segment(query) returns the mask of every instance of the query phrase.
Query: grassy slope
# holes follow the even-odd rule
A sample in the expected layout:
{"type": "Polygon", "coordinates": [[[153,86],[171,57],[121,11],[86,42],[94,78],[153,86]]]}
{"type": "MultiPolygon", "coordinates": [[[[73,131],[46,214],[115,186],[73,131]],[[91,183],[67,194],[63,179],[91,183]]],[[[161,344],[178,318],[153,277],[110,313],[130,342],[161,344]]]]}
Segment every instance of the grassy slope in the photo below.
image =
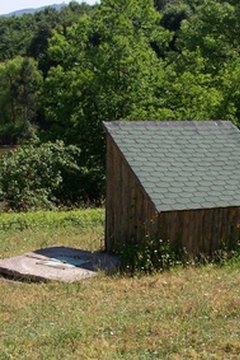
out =
{"type": "MultiPolygon", "coordinates": [[[[116,275],[112,277],[102,274],[95,278],[75,284],[50,283],[46,284],[23,284],[0,281],[0,359],[67,359],[184,359],[239,359],[240,349],[240,261],[220,268],[210,265],[203,268],[176,269],[162,274],[131,278],[116,275]]],[[[21,219],[12,222],[14,214],[7,219],[0,216],[0,257],[16,254],[40,247],[59,244],[80,247],[93,250],[101,247],[103,235],[103,213],[100,209],[99,213],[85,212],[62,214],[46,214],[34,223],[32,214],[32,226],[28,223],[29,215],[18,215],[26,218],[20,227],[21,219]],[[65,220],[51,222],[54,216],[65,220]],[[91,224],[91,215],[96,219],[91,224]]]]}

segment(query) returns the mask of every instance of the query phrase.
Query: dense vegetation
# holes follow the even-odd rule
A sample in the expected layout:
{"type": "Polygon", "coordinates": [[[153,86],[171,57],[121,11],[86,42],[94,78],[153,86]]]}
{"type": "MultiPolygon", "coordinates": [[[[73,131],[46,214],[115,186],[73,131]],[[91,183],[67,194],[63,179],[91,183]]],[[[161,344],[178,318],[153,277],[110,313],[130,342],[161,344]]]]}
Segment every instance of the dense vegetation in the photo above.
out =
{"type": "MultiPolygon", "coordinates": [[[[240,5],[238,0],[118,0],[102,0],[100,5],[90,6],[73,2],[59,11],[49,8],[34,15],[0,19],[0,140],[2,144],[25,144],[24,150],[20,149],[6,159],[0,167],[0,172],[8,171],[13,184],[6,187],[5,175],[0,177],[1,197],[10,208],[23,209],[101,200],[104,192],[104,163],[105,145],[101,121],[125,119],[158,120],[171,119],[180,120],[229,119],[240,125],[240,39],[239,35],[240,5]],[[66,166],[58,167],[58,173],[50,170],[47,175],[48,179],[32,177],[30,185],[20,183],[19,179],[24,177],[24,171],[16,173],[23,162],[27,172],[35,156],[36,164],[51,149],[59,154],[59,140],[63,141],[61,152],[66,147],[66,166]],[[9,186],[13,186],[19,196],[9,199],[9,186]],[[74,146],[74,157],[69,160],[68,146],[74,146]]],[[[40,174],[45,166],[57,168],[49,163],[33,169],[40,174]]],[[[55,161],[53,155],[49,160],[55,161]]]]}

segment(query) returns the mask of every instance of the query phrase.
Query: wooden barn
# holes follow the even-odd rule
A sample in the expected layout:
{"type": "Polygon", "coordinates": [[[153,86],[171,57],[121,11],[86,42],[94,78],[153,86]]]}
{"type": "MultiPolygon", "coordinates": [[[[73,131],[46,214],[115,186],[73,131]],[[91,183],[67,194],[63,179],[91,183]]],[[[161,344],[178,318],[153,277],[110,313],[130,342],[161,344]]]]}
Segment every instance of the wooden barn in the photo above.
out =
{"type": "Polygon", "coordinates": [[[220,248],[223,244],[230,247],[240,241],[240,130],[230,122],[226,121],[133,121],[129,122],[105,122],[104,126],[107,134],[107,179],[106,202],[106,231],[105,242],[107,251],[113,251],[128,243],[142,243],[152,239],[167,240],[179,244],[193,255],[208,254],[220,248]]]}

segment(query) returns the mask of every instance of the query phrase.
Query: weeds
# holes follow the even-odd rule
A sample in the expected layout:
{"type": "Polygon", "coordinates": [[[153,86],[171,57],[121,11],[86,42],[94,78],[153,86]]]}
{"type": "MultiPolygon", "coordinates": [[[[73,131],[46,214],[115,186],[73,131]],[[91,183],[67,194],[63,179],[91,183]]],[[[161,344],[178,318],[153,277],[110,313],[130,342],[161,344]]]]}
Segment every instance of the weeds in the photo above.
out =
{"type": "Polygon", "coordinates": [[[142,274],[150,274],[157,271],[161,272],[177,266],[185,267],[190,266],[198,267],[203,265],[214,264],[223,266],[229,263],[230,260],[232,263],[240,261],[240,243],[236,244],[233,248],[229,249],[223,243],[220,248],[214,251],[210,254],[204,254],[202,253],[195,256],[190,254],[183,248],[176,244],[174,244],[169,241],[160,239],[158,240],[154,240],[146,239],[145,243],[124,243],[122,247],[117,249],[116,253],[120,256],[122,265],[121,269],[123,273],[127,273],[131,275],[142,274]]]}
{"type": "Polygon", "coordinates": [[[175,265],[179,265],[183,260],[183,254],[174,246],[168,241],[158,240],[149,240],[142,244],[132,243],[124,244],[124,246],[116,251],[120,257],[122,262],[122,271],[132,274],[141,273],[151,273],[155,271],[161,271],[169,269],[175,265]]]}

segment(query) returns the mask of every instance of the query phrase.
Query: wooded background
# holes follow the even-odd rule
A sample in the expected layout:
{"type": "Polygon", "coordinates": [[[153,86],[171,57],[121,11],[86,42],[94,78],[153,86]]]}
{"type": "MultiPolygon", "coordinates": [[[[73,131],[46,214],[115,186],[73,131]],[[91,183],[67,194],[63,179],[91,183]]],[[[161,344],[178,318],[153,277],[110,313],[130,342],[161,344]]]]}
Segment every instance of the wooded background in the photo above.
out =
{"type": "MultiPolygon", "coordinates": [[[[238,0],[120,0],[102,0],[100,5],[91,6],[72,2],[60,11],[48,8],[33,15],[23,15],[19,17],[0,17],[0,143],[6,145],[25,145],[24,149],[8,155],[0,167],[0,177],[7,177],[12,183],[11,190],[5,189],[0,178],[1,198],[11,208],[29,208],[63,204],[73,206],[85,202],[100,202],[104,198],[105,156],[105,140],[101,121],[125,119],[130,120],[184,120],[229,119],[239,126],[240,122],[240,5],[238,0]],[[39,148],[45,146],[59,152],[59,145],[48,145],[62,140],[62,147],[75,146],[74,166],[67,161],[58,168],[61,187],[53,189],[42,180],[36,185],[23,184],[19,179],[26,176],[26,169],[20,173],[21,161],[27,167],[31,168],[33,150],[35,155],[34,163],[39,165],[38,173],[42,173],[39,148]],[[14,191],[19,199],[17,203],[8,195],[14,191]],[[29,196],[37,199],[32,206],[28,200],[29,196]],[[26,149],[32,145],[31,151],[26,149]]],[[[52,176],[52,164],[48,164],[49,176],[52,176]]]]}

